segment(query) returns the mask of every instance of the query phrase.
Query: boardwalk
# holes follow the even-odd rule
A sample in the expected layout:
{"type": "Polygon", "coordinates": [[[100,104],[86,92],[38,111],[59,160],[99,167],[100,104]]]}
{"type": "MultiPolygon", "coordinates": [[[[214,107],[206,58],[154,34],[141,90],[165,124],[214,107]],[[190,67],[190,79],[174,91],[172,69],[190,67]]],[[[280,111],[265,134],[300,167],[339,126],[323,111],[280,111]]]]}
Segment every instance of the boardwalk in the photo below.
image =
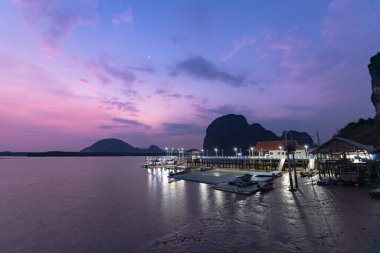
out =
{"type": "MultiPolygon", "coordinates": [[[[255,170],[256,171],[266,171],[281,170],[287,167],[287,161],[282,157],[271,158],[255,157],[205,157],[193,158],[189,157],[187,160],[187,166],[195,168],[204,167],[213,167],[227,169],[255,170]]],[[[303,158],[294,159],[298,168],[306,168],[309,162],[309,159],[303,158]]]]}

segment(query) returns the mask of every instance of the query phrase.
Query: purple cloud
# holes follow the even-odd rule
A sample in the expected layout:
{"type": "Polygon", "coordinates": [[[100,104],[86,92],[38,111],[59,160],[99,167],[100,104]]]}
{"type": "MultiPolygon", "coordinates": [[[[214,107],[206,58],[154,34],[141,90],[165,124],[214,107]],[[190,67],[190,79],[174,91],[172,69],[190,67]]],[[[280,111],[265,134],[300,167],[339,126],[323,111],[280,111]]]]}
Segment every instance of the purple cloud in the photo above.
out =
{"type": "Polygon", "coordinates": [[[228,104],[216,107],[210,107],[204,104],[202,105],[198,104],[194,104],[192,105],[197,112],[197,116],[203,119],[210,120],[215,119],[213,118],[219,117],[226,114],[239,114],[243,115],[248,116],[253,114],[252,110],[250,109],[246,106],[241,106],[228,104]]]}
{"type": "Polygon", "coordinates": [[[137,67],[131,66],[127,66],[125,67],[131,70],[142,72],[149,73],[153,73],[156,71],[152,68],[148,67],[137,67]]]}
{"type": "Polygon", "coordinates": [[[112,20],[113,24],[118,26],[122,24],[122,23],[131,24],[133,23],[133,11],[132,7],[129,7],[127,10],[121,13],[114,16],[112,20]]]}
{"type": "Polygon", "coordinates": [[[244,76],[235,76],[224,71],[220,70],[212,63],[200,56],[195,56],[197,57],[192,57],[186,60],[181,61],[177,63],[176,68],[177,71],[184,73],[188,75],[197,79],[202,79],[212,81],[220,81],[235,87],[239,87],[243,85],[245,80],[244,76]]]}
{"type": "Polygon", "coordinates": [[[127,68],[119,68],[111,65],[106,58],[107,57],[102,57],[100,61],[100,65],[106,73],[114,78],[118,79],[118,80],[122,81],[123,84],[127,86],[131,85],[136,79],[136,75],[127,68]]]}
{"type": "Polygon", "coordinates": [[[150,129],[151,127],[138,121],[129,119],[122,118],[118,118],[116,117],[111,119],[113,120],[111,121],[118,123],[120,123],[124,125],[131,126],[136,126],[140,127],[140,126],[146,129],[150,129]]]}
{"type": "Polygon", "coordinates": [[[106,109],[110,110],[115,108],[121,111],[126,112],[135,113],[139,112],[139,111],[136,104],[131,102],[120,102],[116,100],[103,100],[102,102],[107,105],[106,109]]]}
{"type": "Polygon", "coordinates": [[[183,97],[184,96],[178,93],[170,93],[167,91],[161,89],[157,89],[154,93],[154,95],[159,95],[165,98],[172,98],[179,99],[183,97]]]}
{"type": "Polygon", "coordinates": [[[98,5],[97,1],[91,0],[80,1],[68,0],[13,0],[14,4],[18,7],[24,17],[27,21],[38,33],[42,34],[46,43],[50,46],[55,46],[59,40],[67,36],[75,28],[82,25],[94,25],[96,22],[96,14],[98,5]]]}
{"type": "Polygon", "coordinates": [[[157,89],[154,93],[156,95],[163,95],[167,93],[167,91],[161,89],[157,89]]]}
{"type": "Polygon", "coordinates": [[[165,133],[176,135],[197,135],[204,134],[205,132],[205,127],[192,124],[180,123],[164,123],[163,125],[165,133]]]}

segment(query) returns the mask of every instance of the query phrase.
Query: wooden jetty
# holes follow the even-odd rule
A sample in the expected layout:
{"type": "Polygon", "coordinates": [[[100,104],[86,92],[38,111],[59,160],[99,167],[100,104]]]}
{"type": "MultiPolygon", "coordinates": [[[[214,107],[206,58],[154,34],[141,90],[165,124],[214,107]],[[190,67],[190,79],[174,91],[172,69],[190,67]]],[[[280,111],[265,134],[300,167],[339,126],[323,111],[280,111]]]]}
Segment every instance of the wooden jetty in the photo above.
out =
{"type": "MultiPolygon", "coordinates": [[[[251,170],[260,171],[270,171],[277,170],[281,171],[283,168],[287,168],[287,162],[285,157],[268,158],[266,157],[218,157],[212,156],[210,157],[204,156],[200,157],[188,157],[186,162],[188,167],[194,168],[211,167],[225,169],[251,170]]],[[[298,168],[306,168],[309,162],[309,159],[303,158],[294,159],[298,168]]]]}

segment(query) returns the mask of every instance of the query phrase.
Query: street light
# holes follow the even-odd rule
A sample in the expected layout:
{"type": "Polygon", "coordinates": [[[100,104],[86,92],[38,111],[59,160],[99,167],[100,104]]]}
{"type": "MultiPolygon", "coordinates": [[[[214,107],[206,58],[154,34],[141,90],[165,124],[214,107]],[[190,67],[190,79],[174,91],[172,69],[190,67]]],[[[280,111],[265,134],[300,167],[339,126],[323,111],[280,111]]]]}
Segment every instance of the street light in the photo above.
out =
{"type": "Polygon", "coordinates": [[[254,148],[252,147],[250,148],[251,152],[251,156],[253,156],[253,152],[254,148]]]}
{"type": "Polygon", "coordinates": [[[307,153],[308,145],[303,146],[305,147],[305,152],[307,158],[308,155],[308,151],[307,153]]]}
{"type": "Polygon", "coordinates": [[[280,153],[280,157],[282,157],[282,146],[279,146],[280,153]]]}
{"type": "Polygon", "coordinates": [[[171,151],[171,157],[173,154],[174,148],[172,146],[171,151]]]}
{"type": "Polygon", "coordinates": [[[235,151],[235,155],[237,158],[237,148],[235,146],[234,151],[235,151]]]}
{"type": "Polygon", "coordinates": [[[204,149],[201,149],[202,155],[203,157],[204,155],[204,149]]]}
{"type": "Polygon", "coordinates": [[[214,150],[217,157],[217,153],[218,149],[216,148],[214,150]]]}
{"type": "Polygon", "coordinates": [[[166,147],[165,148],[167,157],[168,155],[168,148],[166,147]]]}

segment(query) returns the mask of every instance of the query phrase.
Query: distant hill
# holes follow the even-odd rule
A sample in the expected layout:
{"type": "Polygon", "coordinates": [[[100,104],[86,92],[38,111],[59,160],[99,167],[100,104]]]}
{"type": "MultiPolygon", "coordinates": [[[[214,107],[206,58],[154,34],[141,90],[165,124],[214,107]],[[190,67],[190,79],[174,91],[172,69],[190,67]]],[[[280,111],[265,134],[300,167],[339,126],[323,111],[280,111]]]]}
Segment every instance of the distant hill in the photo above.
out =
{"type": "Polygon", "coordinates": [[[162,153],[160,154],[165,154],[165,152],[157,146],[156,145],[152,145],[147,149],[141,149],[142,152],[147,153],[153,153],[157,154],[162,153]]]}
{"type": "Polygon", "coordinates": [[[83,149],[79,152],[88,153],[102,153],[106,152],[111,153],[119,153],[142,154],[149,154],[164,155],[165,153],[164,151],[157,146],[153,145],[152,145],[147,149],[143,149],[134,147],[131,145],[121,140],[113,138],[108,138],[110,139],[103,139],[96,142],[90,146],[83,149]]]}
{"type": "MultiPolygon", "coordinates": [[[[245,153],[250,147],[255,146],[258,141],[268,141],[281,140],[283,136],[281,138],[271,131],[266,129],[257,123],[249,125],[245,117],[241,115],[229,114],[216,119],[207,127],[206,134],[204,139],[203,148],[209,152],[209,154],[213,153],[215,148],[219,148],[219,155],[222,148],[225,155],[235,154],[233,148],[236,147],[240,149],[245,153]]],[[[288,139],[298,140],[300,145],[309,145],[309,147],[314,147],[314,142],[308,133],[291,130],[288,135],[288,139]]]]}
{"type": "Polygon", "coordinates": [[[348,138],[363,144],[367,145],[380,146],[380,119],[376,118],[369,118],[367,119],[359,119],[358,122],[352,122],[346,125],[345,127],[338,131],[337,136],[339,137],[348,138]]]}
{"type": "Polygon", "coordinates": [[[288,131],[283,131],[283,132],[280,139],[285,140],[285,132],[287,132],[287,139],[296,140],[299,145],[303,146],[307,145],[309,148],[313,148],[315,145],[313,140],[309,134],[305,132],[300,132],[292,130],[288,131]]]}

